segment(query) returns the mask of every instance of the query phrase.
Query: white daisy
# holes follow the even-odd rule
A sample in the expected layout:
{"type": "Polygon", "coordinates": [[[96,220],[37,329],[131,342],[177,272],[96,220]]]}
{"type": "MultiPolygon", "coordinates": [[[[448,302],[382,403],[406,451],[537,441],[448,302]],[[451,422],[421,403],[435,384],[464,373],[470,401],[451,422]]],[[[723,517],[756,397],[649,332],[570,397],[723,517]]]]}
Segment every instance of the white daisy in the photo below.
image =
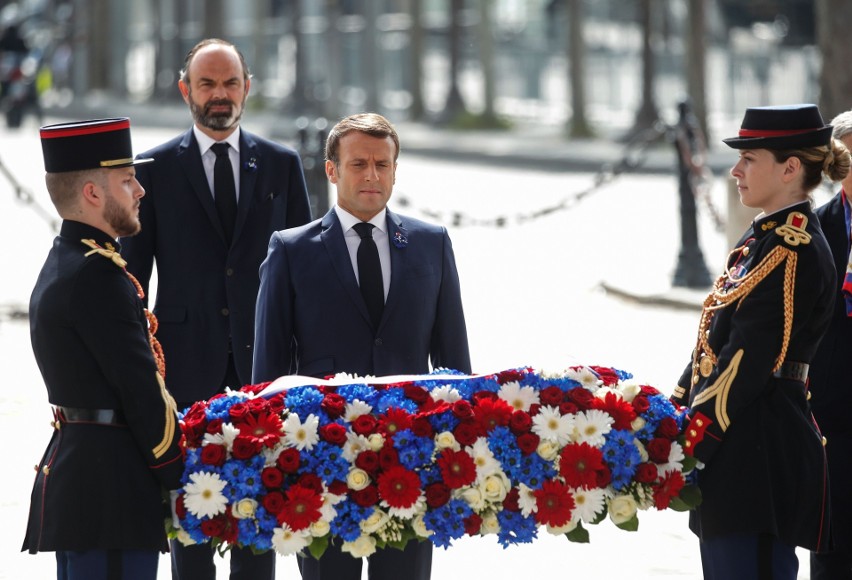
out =
{"type": "Polygon", "coordinates": [[[360,400],[356,399],[346,405],[344,415],[345,420],[350,423],[354,421],[358,416],[368,414],[372,412],[372,406],[360,400]]]}
{"type": "Polygon", "coordinates": [[[487,439],[479,436],[472,446],[468,446],[464,449],[473,459],[476,467],[477,479],[481,481],[486,477],[500,470],[501,466],[494,456],[488,445],[487,439]]]}
{"type": "Polygon", "coordinates": [[[371,449],[370,443],[367,437],[355,433],[351,431],[347,431],[347,442],[343,445],[342,456],[351,463],[353,463],[358,455],[363,451],[371,449]]]}
{"type": "Polygon", "coordinates": [[[521,510],[521,512],[524,517],[528,517],[533,513],[537,513],[537,503],[533,490],[520,482],[518,488],[519,490],[518,505],[521,510]]]}
{"type": "Polygon", "coordinates": [[[274,528],[272,538],[272,544],[275,550],[280,554],[285,556],[295,554],[305,548],[309,543],[310,533],[308,528],[298,531],[294,531],[284,523],[281,528],[274,528]]]}
{"type": "Polygon", "coordinates": [[[595,520],[598,514],[605,510],[607,494],[605,490],[600,488],[592,489],[572,489],[575,505],[572,515],[572,520],[581,520],[589,523],[595,520]]]}
{"type": "Polygon", "coordinates": [[[584,442],[594,447],[599,448],[603,446],[606,442],[605,435],[610,432],[614,421],[613,417],[608,413],[604,411],[596,409],[592,409],[578,413],[575,417],[574,422],[574,438],[575,442],[580,443],[584,442]]]}
{"type": "Polygon", "coordinates": [[[667,462],[666,464],[657,464],[658,474],[662,476],[669,471],[680,471],[682,468],[682,463],[685,458],[682,446],[676,442],[672,442],[670,451],[667,462]]]}
{"type": "Polygon", "coordinates": [[[225,446],[228,451],[232,451],[233,442],[240,431],[230,423],[223,423],[221,428],[223,432],[214,434],[210,433],[205,433],[204,438],[204,444],[216,444],[225,446]]]}
{"type": "Polygon", "coordinates": [[[426,512],[425,494],[421,493],[417,500],[410,506],[406,508],[399,507],[399,508],[390,506],[385,500],[382,500],[380,505],[386,509],[389,516],[393,518],[399,518],[403,520],[409,520],[418,515],[426,512]]]}
{"type": "Polygon", "coordinates": [[[318,441],[318,418],[312,414],[309,415],[303,424],[297,414],[290,414],[283,423],[284,431],[284,439],[286,444],[299,450],[307,449],[310,450],[318,441]]]}
{"type": "Polygon", "coordinates": [[[226,511],[228,500],[221,492],[227,484],[218,474],[201,471],[190,475],[191,482],[184,486],[185,491],[184,504],[188,511],[197,517],[213,517],[226,511]]]}
{"type": "Polygon", "coordinates": [[[526,386],[522,387],[517,381],[511,381],[502,385],[498,393],[498,397],[506,402],[516,410],[529,411],[531,405],[540,403],[539,395],[532,387],[526,386]]]}
{"type": "Polygon", "coordinates": [[[536,434],[543,440],[555,442],[560,446],[564,446],[570,441],[572,432],[574,427],[573,415],[562,415],[558,408],[550,406],[542,406],[538,414],[533,419],[532,431],[536,434]]]}
{"type": "Polygon", "coordinates": [[[573,379],[581,383],[585,387],[594,390],[594,388],[600,384],[600,381],[597,375],[587,367],[580,367],[578,368],[568,369],[565,373],[566,377],[573,379]]]}
{"type": "Polygon", "coordinates": [[[461,399],[462,398],[458,391],[453,387],[448,384],[447,385],[443,385],[431,391],[431,396],[434,401],[444,401],[451,404],[461,399]]]}

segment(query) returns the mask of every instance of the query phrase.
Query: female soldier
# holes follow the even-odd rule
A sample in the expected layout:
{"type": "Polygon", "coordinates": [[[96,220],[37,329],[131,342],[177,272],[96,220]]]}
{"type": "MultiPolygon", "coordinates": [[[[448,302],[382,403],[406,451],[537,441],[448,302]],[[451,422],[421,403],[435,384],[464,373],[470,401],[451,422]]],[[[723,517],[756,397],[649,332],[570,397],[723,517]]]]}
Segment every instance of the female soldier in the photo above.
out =
{"type": "Polygon", "coordinates": [[[705,579],[796,579],[798,565],[795,546],[816,550],[824,548],[828,524],[826,463],[822,440],[808,407],[806,385],[809,364],[829,322],[835,293],[835,274],[830,250],[812,209],[809,193],[821,182],[823,172],[835,182],[848,175],[851,157],[843,144],[834,140],[815,105],[748,108],[738,136],[723,141],[741,154],[732,170],[743,205],[763,210],[729,256],[725,271],[717,280],[704,305],[692,359],[678,383],[672,400],[690,407],[684,450],[705,465],[697,477],[704,501],[690,516],[690,527],[699,538],[705,579]]]}

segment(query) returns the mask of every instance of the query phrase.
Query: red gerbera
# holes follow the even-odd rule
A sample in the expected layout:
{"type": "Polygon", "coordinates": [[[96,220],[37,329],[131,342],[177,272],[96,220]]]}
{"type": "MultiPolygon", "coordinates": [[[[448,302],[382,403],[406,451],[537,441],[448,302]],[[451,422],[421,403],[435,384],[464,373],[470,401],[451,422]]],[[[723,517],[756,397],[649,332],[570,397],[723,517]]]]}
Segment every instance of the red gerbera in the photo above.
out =
{"type": "Polygon", "coordinates": [[[411,415],[402,409],[392,408],[379,418],[379,431],[389,437],[391,437],[400,431],[410,428],[412,420],[411,415]]]}
{"type": "Polygon", "coordinates": [[[277,515],[278,523],[285,523],[293,530],[297,531],[308,527],[320,518],[320,509],[323,503],[321,496],[314,490],[298,485],[292,485],[285,493],[286,498],[281,510],[277,515]]]}
{"type": "Polygon", "coordinates": [[[534,491],[537,506],[536,519],[540,524],[547,524],[554,527],[563,526],[571,520],[571,513],[575,506],[575,501],[568,485],[552,480],[548,480],[543,483],[541,488],[534,491]]]}
{"type": "Polygon", "coordinates": [[[676,471],[668,471],[659,479],[657,484],[653,488],[653,495],[655,506],[658,510],[663,510],[667,508],[673,498],[678,496],[685,484],[685,481],[681,473],[676,471]]]}
{"type": "Polygon", "coordinates": [[[469,484],[473,483],[476,478],[476,466],[472,457],[466,451],[455,451],[451,449],[444,449],[440,454],[436,462],[440,469],[444,484],[453,489],[457,489],[469,484]]]}
{"type": "Polygon", "coordinates": [[[392,508],[408,508],[415,504],[420,495],[420,479],[416,473],[405,468],[400,465],[395,465],[378,476],[378,486],[379,496],[392,508]]]}
{"type": "Polygon", "coordinates": [[[272,448],[278,443],[283,431],[283,426],[279,416],[271,413],[260,413],[256,414],[247,414],[242,422],[238,423],[237,426],[241,435],[246,436],[260,445],[272,448]]]}
{"type": "Polygon", "coordinates": [[[575,488],[591,489],[597,486],[598,480],[597,472],[606,469],[601,451],[587,443],[583,442],[578,444],[569,444],[562,449],[560,456],[560,474],[568,485],[575,488]]]}
{"type": "Polygon", "coordinates": [[[620,430],[625,430],[630,428],[631,424],[636,418],[636,412],[632,405],[616,395],[614,392],[607,392],[604,398],[595,398],[594,404],[594,408],[605,411],[611,415],[614,420],[613,429],[620,430]]]}
{"type": "Polygon", "coordinates": [[[473,409],[475,419],[483,431],[489,432],[498,426],[505,426],[509,423],[511,416],[515,409],[503,400],[499,398],[495,399],[481,398],[473,409]]]}

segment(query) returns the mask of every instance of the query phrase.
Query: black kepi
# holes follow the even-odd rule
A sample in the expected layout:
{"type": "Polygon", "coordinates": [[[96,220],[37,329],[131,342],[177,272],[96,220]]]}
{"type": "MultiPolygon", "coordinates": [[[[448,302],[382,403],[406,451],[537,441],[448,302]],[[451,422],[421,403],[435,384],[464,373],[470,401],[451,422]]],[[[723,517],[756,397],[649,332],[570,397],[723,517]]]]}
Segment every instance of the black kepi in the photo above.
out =
{"type": "Polygon", "coordinates": [[[133,159],[129,118],[118,118],[100,119],[49,125],[39,128],[46,173],[57,173],[104,168],[115,168],[151,162],[154,159],[133,159]]]}
{"type": "Polygon", "coordinates": [[[833,126],[825,124],[817,106],[812,104],[798,104],[782,106],[754,107],[746,110],[738,136],[722,140],[729,146],[736,149],[770,149],[775,150],[794,149],[830,145],[833,126]]]}

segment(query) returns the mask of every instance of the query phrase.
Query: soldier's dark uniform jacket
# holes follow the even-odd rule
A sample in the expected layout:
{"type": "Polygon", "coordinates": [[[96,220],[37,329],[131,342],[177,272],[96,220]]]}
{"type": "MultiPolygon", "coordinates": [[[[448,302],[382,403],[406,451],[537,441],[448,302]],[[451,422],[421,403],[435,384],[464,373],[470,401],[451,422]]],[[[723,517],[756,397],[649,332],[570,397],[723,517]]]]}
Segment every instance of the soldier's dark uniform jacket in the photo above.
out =
{"type": "Polygon", "coordinates": [[[809,203],[803,202],[756,220],[729,257],[727,274],[722,274],[706,301],[693,358],[679,381],[673,400],[691,408],[685,450],[706,465],[697,475],[703,503],[690,514],[690,527],[702,540],[736,532],[772,534],[789,545],[818,550],[826,546],[828,523],[826,463],[822,438],[811,416],[806,391],[807,368],[829,323],[836,290],[831,252],[809,203]]]}
{"type": "Polygon", "coordinates": [[[165,390],[149,341],[146,316],[135,286],[110,248],[118,249],[114,240],[98,229],[73,221],[65,221],[42,269],[32,295],[29,312],[33,350],[47,388],[49,401],[55,408],[54,433],[37,470],[23,550],[38,551],[108,549],[166,550],[164,489],[178,489],[183,466],[179,446],[180,430],[173,402],[165,390]],[[107,251],[93,251],[92,242],[107,251]]]}

